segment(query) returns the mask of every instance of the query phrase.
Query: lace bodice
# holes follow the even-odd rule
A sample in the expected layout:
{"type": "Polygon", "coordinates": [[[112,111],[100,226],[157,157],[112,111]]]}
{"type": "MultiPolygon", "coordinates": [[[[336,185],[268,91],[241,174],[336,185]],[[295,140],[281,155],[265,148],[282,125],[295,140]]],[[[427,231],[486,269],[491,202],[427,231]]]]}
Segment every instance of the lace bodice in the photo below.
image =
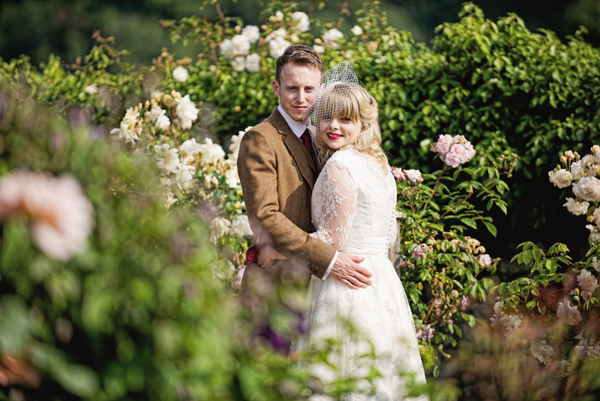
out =
{"type": "Polygon", "coordinates": [[[339,251],[356,254],[385,253],[395,240],[396,234],[395,208],[396,202],[396,187],[394,179],[388,167],[384,170],[377,159],[353,149],[336,151],[325,165],[315,184],[312,197],[312,221],[318,231],[312,235],[327,242],[339,251]]]}

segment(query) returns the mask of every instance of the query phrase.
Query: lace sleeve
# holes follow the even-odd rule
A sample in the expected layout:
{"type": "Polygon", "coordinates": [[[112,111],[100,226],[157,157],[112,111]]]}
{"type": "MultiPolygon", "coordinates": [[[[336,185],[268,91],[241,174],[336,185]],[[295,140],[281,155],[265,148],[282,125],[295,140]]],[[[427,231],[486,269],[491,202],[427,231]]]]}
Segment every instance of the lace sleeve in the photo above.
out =
{"type": "Polygon", "coordinates": [[[336,161],[332,161],[326,164],[321,174],[323,175],[323,181],[320,219],[316,222],[317,233],[310,234],[330,244],[338,251],[343,247],[347,240],[352,224],[356,208],[357,200],[357,190],[355,182],[347,169],[340,163],[336,161]]]}
{"type": "Polygon", "coordinates": [[[397,238],[398,232],[398,224],[396,216],[396,207],[397,197],[396,184],[394,179],[392,177],[391,181],[393,190],[393,204],[391,214],[390,229],[388,230],[387,243],[387,249],[390,249],[395,243],[397,238]]]}

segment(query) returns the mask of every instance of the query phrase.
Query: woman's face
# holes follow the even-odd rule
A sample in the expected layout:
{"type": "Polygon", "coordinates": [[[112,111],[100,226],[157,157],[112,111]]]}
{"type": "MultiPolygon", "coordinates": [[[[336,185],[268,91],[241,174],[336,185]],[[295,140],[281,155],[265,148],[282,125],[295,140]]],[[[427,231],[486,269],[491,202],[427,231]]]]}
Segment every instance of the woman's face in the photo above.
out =
{"type": "Polygon", "coordinates": [[[345,146],[355,144],[361,132],[361,125],[360,121],[353,121],[349,118],[339,116],[333,119],[326,117],[322,118],[319,125],[321,138],[327,147],[334,150],[337,150],[345,146]]]}

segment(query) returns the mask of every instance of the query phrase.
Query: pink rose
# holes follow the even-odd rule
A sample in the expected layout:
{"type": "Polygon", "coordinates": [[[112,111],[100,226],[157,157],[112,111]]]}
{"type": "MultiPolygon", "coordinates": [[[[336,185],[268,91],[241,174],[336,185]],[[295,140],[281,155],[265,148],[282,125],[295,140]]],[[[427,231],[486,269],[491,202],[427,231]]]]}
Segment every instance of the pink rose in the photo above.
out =
{"type": "Polygon", "coordinates": [[[440,135],[438,140],[435,145],[435,151],[438,153],[446,155],[450,150],[451,146],[453,145],[454,141],[453,137],[450,135],[440,135]]]}
{"type": "Polygon", "coordinates": [[[392,167],[392,174],[397,181],[402,181],[406,178],[406,174],[405,171],[400,168],[392,167]]]}

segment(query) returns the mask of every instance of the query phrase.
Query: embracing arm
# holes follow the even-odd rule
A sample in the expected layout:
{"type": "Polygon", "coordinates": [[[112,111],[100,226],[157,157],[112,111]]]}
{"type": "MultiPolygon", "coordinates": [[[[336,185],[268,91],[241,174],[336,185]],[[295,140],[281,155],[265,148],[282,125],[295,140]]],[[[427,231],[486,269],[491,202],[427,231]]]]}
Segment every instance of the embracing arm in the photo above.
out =
{"type": "MultiPolygon", "coordinates": [[[[322,241],[312,237],[297,226],[284,215],[280,210],[278,190],[277,159],[273,145],[262,133],[255,130],[250,130],[244,135],[240,148],[238,163],[238,170],[242,186],[246,206],[253,230],[261,239],[266,238],[273,247],[289,258],[298,258],[306,262],[314,275],[321,278],[325,273],[335,254],[335,250],[330,246],[322,241]]],[[[307,208],[307,214],[310,204],[297,206],[307,208]]]]}

